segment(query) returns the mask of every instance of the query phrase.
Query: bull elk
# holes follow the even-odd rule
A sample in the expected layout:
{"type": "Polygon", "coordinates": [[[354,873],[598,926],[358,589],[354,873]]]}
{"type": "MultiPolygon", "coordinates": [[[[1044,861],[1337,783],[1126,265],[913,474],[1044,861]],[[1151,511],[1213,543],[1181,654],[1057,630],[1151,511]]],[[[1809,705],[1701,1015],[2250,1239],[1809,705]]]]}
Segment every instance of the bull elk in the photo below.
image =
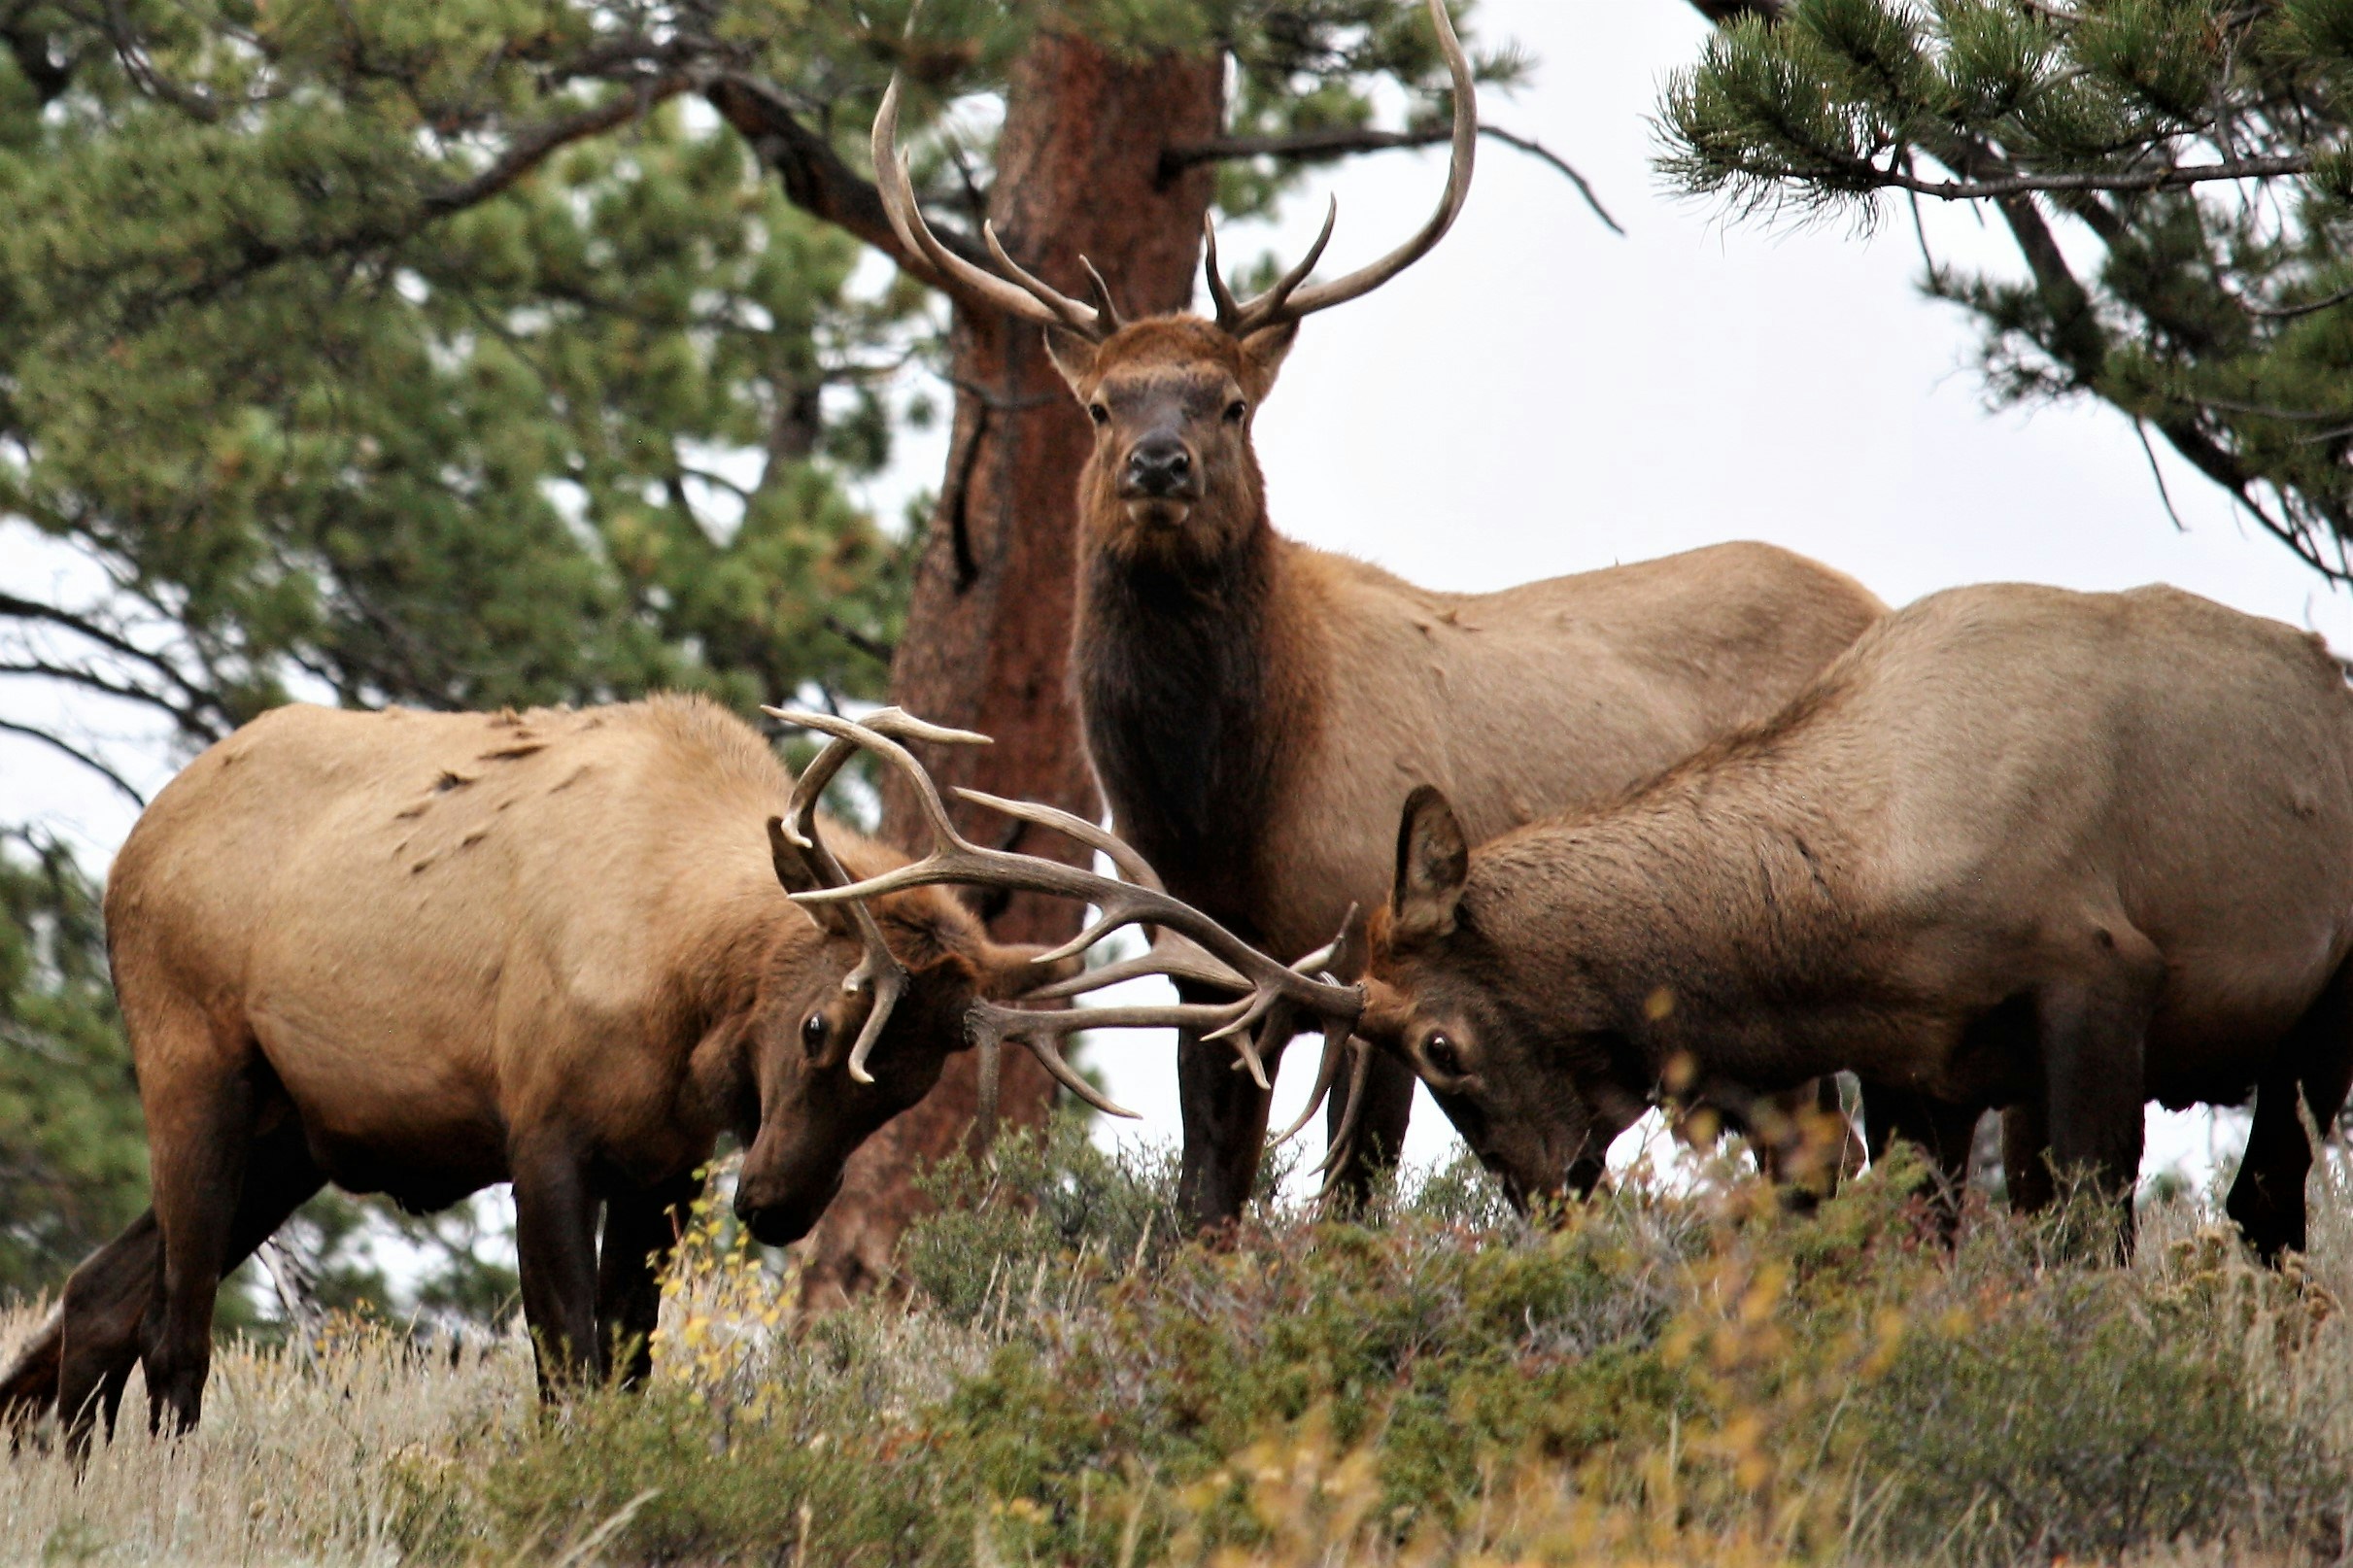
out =
{"type": "MultiPolygon", "coordinates": [[[[198,1419],[218,1281],[326,1181],[427,1210],[511,1178],[525,1314],[538,1346],[543,1388],[606,1370],[618,1346],[625,1380],[642,1379],[674,1212],[697,1195],[717,1136],[731,1130],[748,1144],[735,1209],[763,1242],[789,1243],[812,1225],[860,1141],[929,1089],[975,1013],[1075,972],[1074,964],[992,941],[950,895],[924,889],[859,905],[796,907],[789,898],[886,870],[904,857],[819,822],[816,799],[855,747],[836,739],[796,782],[754,730],[699,699],[661,699],[623,706],[491,716],[282,708],[248,725],[193,761],[143,814],[117,860],[107,895],[109,942],[153,1151],[153,1209],[72,1276],[59,1310],[0,1383],[0,1409],[18,1420],[55,1405],[79,1443],[101,1413],[111,1427],[132,1365],[145,1362],[153,1421],[198,1419]]],[[[959,739],[887,712],[870,722],[895,733],[959,739]]],[[[1092,1093],[1040,1040],[1050,1071],[1092,1093]]]]}
{"type": "Polygon", "coordinates": [[[1390,903],[1374,921],[1361,1036],[1413,1067],[1483,1159],[1519,1198],[1591,1184],[1609,1143],[1662,1089],[1683,1084],[1727,1101],[1843,1069],[1917,1107],[1932,1152],[1956,1171],[1980,1109],[2004,1106],[2006,1155],[2028,1207],[2050,1200],[2053,1168],[2088,1168],[2120,1204],[2118,1241],[2128,1248],[2146,1102],[2237,1104],[2254,1095],[2253,1131],[2226,1209],[2263,1257],[2304,1246],[2308,1114],[2325,1129],[2344,1103],[2353,1064],[2353,694],[2320,639],[2167,588],[2097,596],[2005,584],[1940,593],[1884,620],[1772,721],[1726,737],[1614,804],[1527,826],[1483,842],[1437,789],[1417,790],[1402,814],[1390,903]]]}
{"type": "MultiPolygon", "coordinates": [[[[1470,68],[1441,0],[1426,1],[1454,86],[1451,162],[1443,200],[1413,239],[1374,263],[1330,282],[1309,283],[1334,225],[1267,292],[1244,302],[1229,291],[1209,233],[1206,270],[1215,320],[1175,314],[1127,323],[1090,265],[1090,303],[1066,296],[1016,263],[988,232],[995,272],[963,259],[927,227],[896,141],[900,84],[894,79],[872,127],[874,168],[891,222],[904,243],[975,298],[1045,327],[1047,348],[1097,431],[1079,485],[1081,556],[1072,667],[1088,749],[1118,833],[1163,871],[1173,893],[1267,952],[1297,956],[1326,940],[1350,906],[1371,908],[1385,889],[1395,807],[1416,784],[1442,787],[1479,835],[1612,796],[1721,735],[1775,711],[1885,610],[1850,577],[1765,544],[1734,544],[1475,596],[1426,591],[1364,562],[1287,540],[1272,528],[1251,425],[1305,317],[1367,294],[1427,254],[1450,227],[1468,193],[1479,124],[1470,68]]],[[[1268,1093],[1224,1048],[1186,1034],[1178,1044],[1184,1137],[1180,1203],[1196,1225],[1238,1215],[1252,1186],[1268,1119],[1268,1093]]],[[[1382,1057],[1359,1101],[1367,1149],[1393,1153],[1403,1141],[1413,1077],[1382,1057]]],[[[1342,1185],[1361,1190],[1367,1162],[1353,1159],[1342,1185]]],[[[1221,993],[1190,979],[1179,990],[1196,1003],[1221,993]]]]}

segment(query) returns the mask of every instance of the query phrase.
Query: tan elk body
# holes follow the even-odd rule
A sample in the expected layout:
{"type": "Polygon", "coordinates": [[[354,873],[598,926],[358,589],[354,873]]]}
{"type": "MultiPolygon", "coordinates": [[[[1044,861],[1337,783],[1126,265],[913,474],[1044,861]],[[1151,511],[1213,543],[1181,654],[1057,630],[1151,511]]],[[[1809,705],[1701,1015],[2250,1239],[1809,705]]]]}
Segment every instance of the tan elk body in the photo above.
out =
{"type": "MultiPolygon", "coordinates": [[[[524,1304],[549,1381],[601,1367],[618,1344],[641,1377],[674,1210],[693,1198],[718,1135],[732,1130],[749,1144],[736,1208],[765,1241],[791,1241],[814,1222],[859,1141],[932,1086],[976,997],[1012,994],[1070,971],[986,940],[975,919],[946,894],[920,889],[875,905],[906,990],[855,1078],[849,1059],[872,992],[843,989],[869,952],[840,910],[802,911],[787,896],[833,882],[771,821],[803,821],[835,757],[795,782],[758,733],[701,699],[659,699],[616,707],[492,715],[279,708],[191,762],[142,816],[116,862],[107,898],[110,947],[150,1134],[153,1210],[74,1275],[58,1317],[0,1385],[0,1401],[18,1416],[54,1401],[71,1424],[113,1413],[133,1361],[145,1359],[151,1399],[186,1425],[198,1414],[216,1282],[326,1180],[429,1210],[498,1180],[514,1180],[524,1304]]],[[[829,830],[857,873],[880,872],[904,857],[829,830]]]]}
{"type": "MultiPolygon", "coordinates": [[[[1477,1150],[1522,1196],[1591,1181],[1605,1146],[1665,1083],[1724,1099],[1845,1069],[1970,1122],[1984,1106],[2013,1107],[2013,1156],[2047,1153],[2129,1195],[2141,1152],[2143,1102],[2257,1104],[2249,1149],[2228,1209],[2266,1255],[2302,1245],[2308,1145],[2300,1105],[2330,1126],[2353,1069],[2353,701],[2341,669],[2316,637],[2162,587],[2109,596],[1991,585],[1938,594],[1882,621],[1781,715],[1706,750],[1608,807],[1527,826],[1483,843],[1436,791],[1415,796],[1401,827],[1392,909],[1376,920],[1363,1035],[1411,1061],[1477,1150]]],[[[2048,1196],[2047,1167],[2014,1157],[2035,1179],[2029,1200],[2048,1196]]]]}
{"type": "MultiPolygon", "coordinates": [[[[1079,583],[1072,665],[1088,749],[1117,828],[1165,876],[1170,891],[1279,958],[1295,958],[1330,938],[1350,908],[1370,909],[1385,890],[1397,806],[1418,783],[1444,787],[1480,834],[1609,797],[1729,731],[1771,714],[1885,610],[1851,578],[1775,547],[1740,543],[1476,596],[1426,591],[1366,562],[1287,540],[1272,529],[1250,427],[1305,316],[1365,294],[1431,250],[1467,196],[1478,126],[1470,69],[1439,0],[1428,8],[1454,83],[1452,158],[1446,197],[1416,236],[1380,261],[1328,283],[1306,282],[1332,230],[1265,296],[1238,303],[1225,289],[1211,235],[1207,271],[1217,319],[1172,316],[1123,323],[1099,277],[1089,305],[1057,293],[995,249],[995,273],[953,254],[926,227],[896,146],[896,88],[877,119],[872,144],[883,196],[901,235],[963,290],[1046,327],[1049,351],[1098,431],[1080,485],[1079,583]]],[[[1267,1094],[1233,1071],[1232,1051],[1185,1039],[1178,1058],[1185,1130],[1181,1202],[1197,1224],[1234,1218],[1250,1191],[1266,1128],[1267,1094]]],[[[1410,1107],[1411,1076],[1386,1063],[1357,1106],[1372,1147],[1395,1153],[1410,1107]]]]}

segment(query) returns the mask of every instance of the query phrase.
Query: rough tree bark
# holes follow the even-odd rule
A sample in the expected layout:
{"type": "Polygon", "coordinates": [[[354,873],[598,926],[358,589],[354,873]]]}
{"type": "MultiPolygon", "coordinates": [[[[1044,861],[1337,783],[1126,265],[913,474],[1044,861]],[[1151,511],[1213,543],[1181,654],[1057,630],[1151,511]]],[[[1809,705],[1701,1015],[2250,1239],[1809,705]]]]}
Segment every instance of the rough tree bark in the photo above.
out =
{"type": "MultiPolygon", "coordinates": [[[[959,299],[952,333],[953,440],[893,673],[894,700],[920,717],[995,735],[993,748],[941,748],[927,757],[941,780],[1097,815],[1100,803],[1083,754],[1067,670],[1074,584],[1075,483],[1091,443],[1088,425],[1043,353],[1040,328],[959,299]]],[[[1191,300],[1214,173],[1204,165],[1162,180],[1162,150],[1208,140],[1222,130],[1222,57],[1118,57],[1077,38],[1043,31],[1019,63],[1010,84],[989,213],[1010,255],[1066,291],[1085,297],[1077,256],[1092,258],[1129,317],[1184,308],[1191,300]]],[[[928,1100],[889,1124],[851,1161],[841,1192],[812,1236],[803,1268],[803,1310],[821,1310],[890,1278],[893,1247],[924,1202],[910,1183],[915,1163],[948,1154],[968,1133],[977,1105],[977,1064],[971,1053],[956,1058],[928,1100]]],[[[1052,1105],[1052,1081],[1023,1052],[1006,1053],[1001,1114],[1007,1125],[1040,1125],[1052,1105]]],[[[1000,939],[1059,941],[1076,931],[1077,909],[1022,896],[992,918],[1000,939]]],[[[1051,834],[1007,837],[1006,822],[973,811],[962,825],[979,840],[1045,854],[1069,852],[1051,834]]],[[[922,826],[895,783],[885,794],[885,834],[911,850],[923,848],[922,826]]]]}

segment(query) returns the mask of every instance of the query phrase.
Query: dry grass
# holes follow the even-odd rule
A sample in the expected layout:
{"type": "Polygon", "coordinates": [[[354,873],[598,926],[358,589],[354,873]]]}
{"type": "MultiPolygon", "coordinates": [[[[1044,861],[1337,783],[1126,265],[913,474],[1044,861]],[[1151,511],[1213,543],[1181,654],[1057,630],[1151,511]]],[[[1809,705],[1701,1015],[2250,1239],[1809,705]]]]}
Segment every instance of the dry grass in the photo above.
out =
{"type": "MultiPolygon", "coordinates": [[[[1206,1254],[1166,1243],[1155,1173],[1043,1161],[1023,1180],[964,1182],[965,1206],[919,1243],[931,1294],[906,1311],[871,1306],[790,1335],[775,1274],[708,1218],[670,1281],[653,1391],[543,1415],[521,1339],[425,1355],[386,1330],[344,1323],[305,1348],[221,1347],[200,1432],[173,1443],[131,1429],[76,1467],[38,1439],[0,1465],[0,1562],[706,1561],[1254,1565],[2132,1560],[2156,1565],[2341,1560],[2353,1523],[2353,1192],[2336,1162],[2317,1174],[2313,1269],[2284,1279],[2250,1269],[2196,1201],[2151,1209],[2131,1270],[2081,1270],[2051,1254],[2053,1230],[1984,1217],[1955,1258],[1923,1244],[1901,1197],[1870,1182],[1810,1221],[1774,1214],[1743,1181],[1629,1195],[1543,1239],[1495,1220],[1489,1195],[1455,1172],[1362,1231],[1273,1215],[1233,1253],[1206,1254]]],[[[0,1317],[0,1346],[13,1347],[39,1320],[31,1310],[0,1317]]]]}
{"type": "MultiPolygon", "coordinates": [[[[529,1347],[517,1339],[450,1356],[419,1356],[397,1335],[357,1327],[331,1332],[309,1353],[224,1344],[217,1350],[202,1428],[185,1441],[152,1439],[133,1411],[144,1411],[144,1392],[135,1374],[119,1436],[94,1450],[84,1473],[44,1435],[0,1464],[0,1562],[385,1563],[400,1559],[390,1529],[399,1497],[398,1467],[440,1448],[452,1433],[527,1422],[534,1410],[529,1347]]],[[[0,1342],[10,1349],[40,1323],[43,1313],[20,1310],[0,1322],[0,1342]]]]}

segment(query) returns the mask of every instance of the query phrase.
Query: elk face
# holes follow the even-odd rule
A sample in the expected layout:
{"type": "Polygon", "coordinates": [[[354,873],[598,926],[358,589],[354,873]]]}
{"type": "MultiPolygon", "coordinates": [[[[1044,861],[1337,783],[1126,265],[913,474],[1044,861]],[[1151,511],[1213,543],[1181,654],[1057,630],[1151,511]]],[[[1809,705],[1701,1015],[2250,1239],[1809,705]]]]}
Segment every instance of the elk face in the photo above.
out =
{"type": "Polygon", "coordinates": [[[1469,845],[1454,814],[1439,791],[1423,785],[1409,799],[1400,829],[1397,870],[1390,906],[1374,923],[1367,1006],[1357,1033],[1412,1066],[1483,1164],[1501,1178],[1514,1204],[1524,1210],[1539,1199],[1589,1192],[1602,1176],[1607,1148],[1646,1108],[1635,1049],[1606,995],[1570,974],[1530,974],[1480,922],[1469,901],[1469,845]]]}
{"type": "Polygon", "coordinates": [[[1153,559],[1179,565],[1216,560],[1239,547],[1263,510],[1263,480],[1251,443],[1251,424],[1298,329],[1293,322],[1238,338],[1207,321],[1169,317],[1126,326],[1101,344],[1059,326],[1047,331],[1048,350],[1094,427],[1094,448],[1081,479],[1082,511],[1099,543],[1123,559],[1153,559]]]}
{"type": "MultiPolygon", "coordinates": [[[[974,916],[938,889],[918,889],[876,902],[873,914],[905,976],[904,990],[861,1064],[870,1082],[853,1074],[850,1058],[876,1003],[873,983],[848,992],[842,982],[866,961],[867,950],[847,912],[839,906],[809,906],[825,937],[819,953],[780,954],[756,1014],[749,1045],[759,1111],[735,1197],[735,1211],[762,1243],[780,1246],[806,1235],[836,1193],[849,1156],[884,1123],[915,1104],[937,1084],[949,1055],[968,1047],[966,1016],[979,1001],[1010,999],[1075,972],[1076,960],[1044,965],[1032,962],[1042,949],[991,942],[974,916]]],[[[797,859],[791,876],[780,853],[779,869],[788,891],[806,891],[818,884],[797,859]]]]}

